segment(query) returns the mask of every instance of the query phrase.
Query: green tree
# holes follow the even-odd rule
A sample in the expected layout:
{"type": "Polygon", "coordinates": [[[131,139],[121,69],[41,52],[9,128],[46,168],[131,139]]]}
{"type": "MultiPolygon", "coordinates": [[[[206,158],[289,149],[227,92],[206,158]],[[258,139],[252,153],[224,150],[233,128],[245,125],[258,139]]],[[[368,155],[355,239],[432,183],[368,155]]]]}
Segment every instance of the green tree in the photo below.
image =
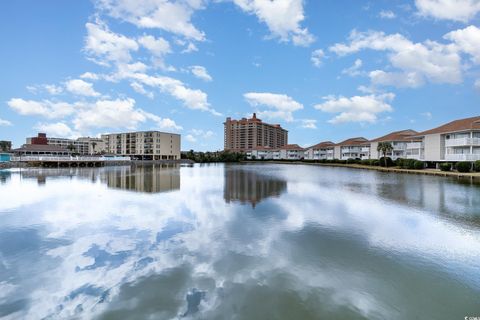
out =
{"type": "Polygon", "coordinates": [[[8,151],[9,145],[10,144],[6,141],[0,141],[0,151],[4,152],[8,151]]]}
{"type": "Polygon", "coordinates": [[[389,153],[393,151],[393,147],[391,143],[389,142],[379,142],[377,147],[377,151],[382,153],[385,163],[385,167],[387,167],[387,156],[386,158],[387,153],[389,153]]]}

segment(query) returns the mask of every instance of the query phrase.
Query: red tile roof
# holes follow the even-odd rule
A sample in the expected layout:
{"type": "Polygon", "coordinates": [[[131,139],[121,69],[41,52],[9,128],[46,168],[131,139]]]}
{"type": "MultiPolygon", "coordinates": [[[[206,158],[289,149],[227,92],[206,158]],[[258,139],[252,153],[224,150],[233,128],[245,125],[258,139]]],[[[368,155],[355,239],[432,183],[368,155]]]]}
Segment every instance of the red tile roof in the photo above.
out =
{"type": "Polygon", "coordinates": [[[303,150],[305,149],[301,147],[297,144],[289,144],[284,146],[279,148],[279,149],[286,150],[303,150]]]}
{"type": "Polygon", "coordinates": [[[334,147],[335,145],[336,144],[330,141],[325,141],[321,142],[306,149],[313,149],[317,150],[323,148],[334,147]]]}
{"type": "Polygon", "coordinates": [[[381,142],[400,141],[408,141],[417,140],[412,137],[419,135],[418,134],[418,132],[410,129],[405,130],[397,131],[388,134],[384,136],[372,140],[369,142],[381,142]]]}
{"type": "Polygon", "coordinates": [[[366,138],[362,137],[354,137],[356,138],[351,138],[343,141],[335,145],[338,146],[352,146],[363,145],[369,142],[366,138]]]}
{"type": "Polygon", "coordinates": [[[474,117],[456,120],[435,128],[421,132],[416,135],[420,137],[431,134],[435,134],[455,132],[473,130],[480,130],[480,116],[476,116],[478,117],[474,117]]]}

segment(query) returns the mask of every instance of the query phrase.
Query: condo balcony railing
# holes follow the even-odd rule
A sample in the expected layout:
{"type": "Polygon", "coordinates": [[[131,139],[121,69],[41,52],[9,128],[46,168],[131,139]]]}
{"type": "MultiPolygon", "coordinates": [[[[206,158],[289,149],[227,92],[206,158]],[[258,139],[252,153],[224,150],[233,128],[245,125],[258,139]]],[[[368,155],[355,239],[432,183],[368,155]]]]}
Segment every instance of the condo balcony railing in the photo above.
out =
{"type": "Polygon", "coordinates": [[[424,156],[423,155],[415,154],[408,154],[405,156],[407,159],[411,159],[422,160],[424,159],[424,156]]]}
{"type": "Polygon", "coordinates": [[[401,151],[406,150],[406,144],[393,144],[393,150],[396,151],[401,151]]]}
{"type": "Polygon", "coordinates": [[[421,149],[423,146],[421,142],[413,142],[411,143],[407,143],[406,145],[406,149],[421,149]]]}
{"type": "Polygon", "coordinates": [[[445,146],[449,147],[458,146],[470,146],[474,145],[476,146],[480,146],[480,138],[458,138],[456,139],[451,139],[445,140],[445,146]]]}
{"type": "Polygon", "coordinates": [[[480,160],[480,154],[446,154],[445,156],[445,160],[452,161],[475,161],[480,160]]]}

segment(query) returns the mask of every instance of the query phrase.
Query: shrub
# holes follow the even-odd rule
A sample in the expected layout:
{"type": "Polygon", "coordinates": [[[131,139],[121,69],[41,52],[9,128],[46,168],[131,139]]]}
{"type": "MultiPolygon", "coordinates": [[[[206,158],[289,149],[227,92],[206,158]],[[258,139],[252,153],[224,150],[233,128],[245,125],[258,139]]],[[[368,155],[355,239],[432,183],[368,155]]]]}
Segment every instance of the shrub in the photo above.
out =
{"type": "Polygon", "coordinates": [[[374,166],[380,166],[380,161],[375,159],[371,161],[371,165],[374,166]]]}
{"type": "Polygon", "coordinates": [[[424,162],[423,161],[415,160],[414,163],[414,169],[419,170],[421,170],[425,168],[424,162]]]}
{"type": "Polygon", "coordinates": [[[415,161],[417,160],[411,159],[405,159],[400,163],[402,164],[401,168],[406,169],[415,169],[415,161]]]}
{"type": "Polygon", "coordinates": [[[369,159],[364,159],[360,161],[360,164],[369,166],[370,164],[371,166],[371,160],[369,159]]]}
{"type": "Polygon", "coordinates": [[[354,164],[358,162],[354,159],[352,158],[348,158],[350,159],[347,159],[346,163],[349,164],[354,164]]]}
{"type": "Polygon", "coordinates": [[[394,164],[399,167],[403,167],[404,163],[406,160],[407,159],[399,158],[395,160],[394,164]]]}
{"type": "Polygon", "coordinates": [[[383,157],[382,156],[379,160],[379,162],[380,166],[385,167],[385,166],[388,167],[392,167],[394,164],[391,158],[390,157],[386,157],[386,159],[383,157]]]}
{"type": "Polygon", "coordinates": [[[467,173],[465,172],[470,172],[472,165],[472,163],[470,162],[459,162],[456,164],[456,168],[458,172],[467,173]]]}
{"type": "Polygon", "coordinates": [[[448,163],[440,163],[439,167],[441,171],[451,171],[452,165],[453,164],[446,162],[448,163]]]}
{"type": "Polygon", "coordinates": [[[474,168],[476,172],[480,172],[480,160],[476,160],[478,161],[475,161],[474,166],[474,168]]]}

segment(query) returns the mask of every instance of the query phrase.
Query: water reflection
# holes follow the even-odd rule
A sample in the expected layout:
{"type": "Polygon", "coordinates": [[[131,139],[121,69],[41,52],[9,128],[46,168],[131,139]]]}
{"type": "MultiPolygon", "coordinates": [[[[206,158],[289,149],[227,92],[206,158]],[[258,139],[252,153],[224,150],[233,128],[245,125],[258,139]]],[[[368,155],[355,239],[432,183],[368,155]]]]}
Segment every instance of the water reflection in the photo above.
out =
{"type": "MultiPolygon", "coordinates": [[[[20,175],[23,179],[35,179],[39,186],[47,184],[47,180],[62,179],[66,178],[73,179],[85,179],[89,180],[93,183],[100,181],[105,184],[110,188],[119,189],[137,192],[152,193],[157,193],[178,190],[180,189],[180,166],[173,164],[157,164],[153,165],[121,166],[98,168],[35,168],[18,170],[20,175]]],[[[0,169],[0,182],[9,178],[11,174],[10,170],[2,172],[0,169]]]]}
{"type": "Polygon", "coordinates": [[[108,186],[108,179],[127,181],[127,176],[141,174],[127,168],[103,168],[64,175],[42,170],[46,184],[39,187],[34,173],[11,171],[10,178],[0,186],[0,316],[9,319],[68,318],[83,319],[415,319],[455,319],[480,313],[478,299],[480,292],[480,228],[471,223],[479,213],[480,188],[445,179],[421,179],[416,176],[384,175],[369,171],[284,165],[258,165],[236,166],[209,165],[177,168],[155,168],[141,171],[148,177],[131,179],[131,183],[152,186],[152,175],[177,175],[182,182],[170,192],[148,193],[108,186]]]}
{"type": "Polygon", "coordinates": [[[180,174],[179,167],[174,165],[148,165],[129,167],[117,167],[112,170],[105,171],[101,178],[106,182],[108,187],[138,192],[155,193],[181,189],[180,188],[180,174]]]}
{"type": "Polygon", "coordinates": [[[224,200],[228,203],[237,201],[241,203],[250,203],[253,208],[264,199],[270,197],[277,197],[287,190],[287,182],[281,178],[262,173],[257,170],[252,170],[246,166],[227,166],[225,169],[224,200]]]}

